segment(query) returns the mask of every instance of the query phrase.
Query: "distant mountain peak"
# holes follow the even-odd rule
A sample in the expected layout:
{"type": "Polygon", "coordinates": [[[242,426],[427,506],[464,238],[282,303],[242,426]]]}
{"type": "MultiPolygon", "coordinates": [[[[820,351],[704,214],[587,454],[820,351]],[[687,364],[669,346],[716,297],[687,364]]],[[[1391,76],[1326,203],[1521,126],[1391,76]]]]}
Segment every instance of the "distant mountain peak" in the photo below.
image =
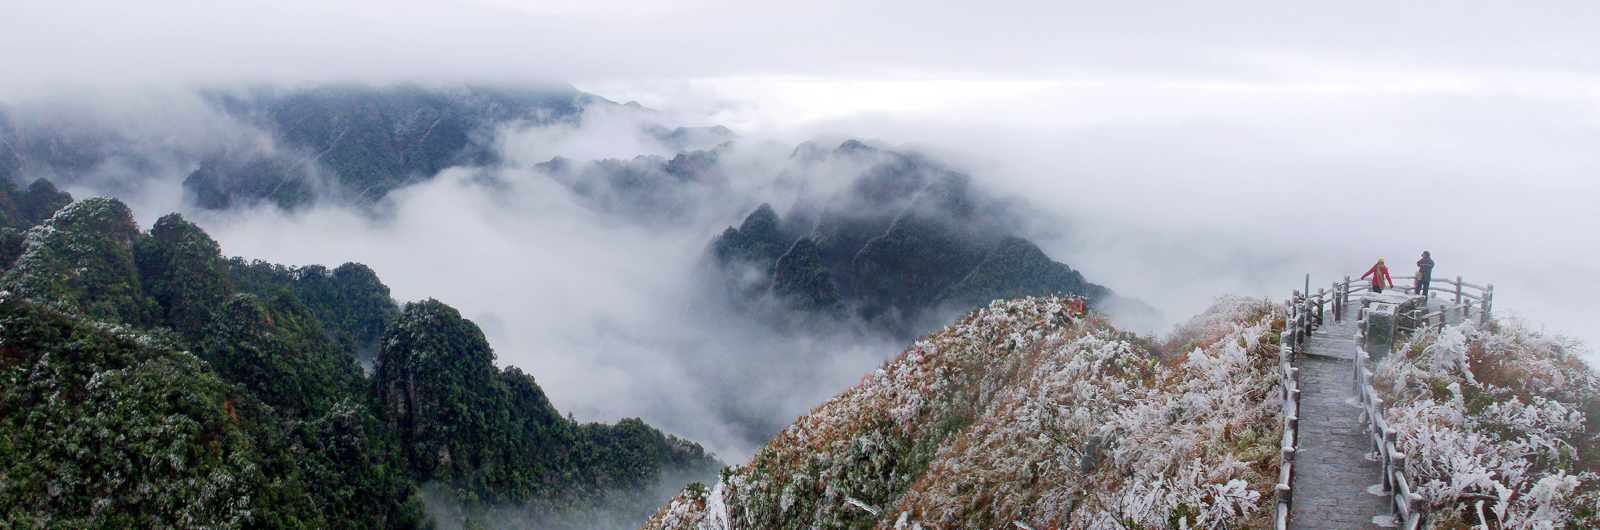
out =
{"type": "Polygon", "coordinates": [[[829,171],[855,171],[853,178],[827,199],[798,202],[781,217],[768,203],[755,208],[738,228],[730,227],[712,241],[709,251],[733,288],[726,290],[743,303],[771,295],[788,301],[787,306],[844,318],[860,318],[879,331],[904,340],[943,323],[949,318],[997,299],[1047,295],[1086,296],[1098,303],[1118,298],[1107,288],[1087,281],[1082,274],[1050,259],[1036,246],[1015,234],[1020,229],[1008,202],[991,198],[972,185],[970,176],[950,170],[924,158],[872,147],[859,140],[847,140],[831,151],[820,151],[814,141],[796,148],[802,164],[823,164],[829,171]],[[761,282],[748,279],[755,273],[765,274],[761,282]]]}
{"type": "Polygon", "coordinates": [[[843,142],[835,149],[835,153],[843,154],[859,152],[875,152],[879,150],[870,146],[865,143],[855,139],[850,139],[843,142]]]}

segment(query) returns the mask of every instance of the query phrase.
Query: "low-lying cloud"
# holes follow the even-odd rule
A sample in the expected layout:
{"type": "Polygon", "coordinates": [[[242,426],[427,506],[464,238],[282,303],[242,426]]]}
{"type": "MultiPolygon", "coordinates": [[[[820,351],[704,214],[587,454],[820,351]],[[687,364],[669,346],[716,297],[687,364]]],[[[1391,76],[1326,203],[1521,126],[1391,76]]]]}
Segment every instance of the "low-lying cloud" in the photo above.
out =
{"type": "Polygon", "coordinates": [[[524,164],[552,153],[614,154],[641,147],[628,128],[601,117],[595,127],[509,130],[504,145],[534,145],[533,154],[508,149],[505,167],[448,169],[429,181],[391,192],[376,218],[363,210],[325,204],[291,214],[265,204],[244,211],[190,212],[222,244],[225,253],[289,264],[361,262],[373,267],[400,301],[438,297],[481,325],[503,364],[519,366],[535,376],[558,408],[586,421],[637,417],[700,443],[734,462],[744,459],[768,436],[798,415],[848,386],[905,345],[827,318],[776,327],[730,308],[706,286],[702,264],[709,240],[762,202],[792,204],[800,196],[834,191],[821,183],[779,182],[780,166],[789,153],[766,144],[727,150],[728,186],[685,199],[694,210],[671,223],[641,223],[624,212],[606,212],[547,173],[524,164]]]}
{"type": "MultiPolygon", "coordinates": [[[[1174,76],[1089,76],[973,96],[931,81],[877,82],[868,95],[896,86],[943,94],[938,110],[882,111],[853,104],[847,82],[705,78],[671,92],[697,109],[709,106],[692,99],[781,102],[773,110],[818,106],[851,109],[840,117],[816,121],[801,113],[770,113],[753,104],[728,106],[727,122],[749,124],[746,135],[803,138],[827,130],[935,148],[1005,195],[1022,196],[1047,215],[1029,236],[1051,255],[1123,294],[1140,297],[1176,319],[1199,312],[1219,293],[1283,298],[1311,273],[1313,290],[1348,275],[1357,276],[1381,256],[1406,275],[1423,249],[1440,261],[1435,277],[1462,275],[1469,283],[1495,283],[1497,311],[1520,315],[1580,338],[1600,337],[1600,313],[1586,301],[1599,296],[1600,253],[1589,243],[1600,219],[1586,213],[1600,192],[1600,154],[1589,148],[1600,135],[1591,75],[1554,71],[1531,73],[1507,68],[1415,67],[1280,55],[1257,62],[1273,75],[1217,81],[1174,76]]],[[[602,96],[656,83],[595,83],[602,96]]]]}
{"type": "Polygon", "coordinates": [[[1421,250],[1433,251],[1440,275],[1496,284],[1496,310],[1532,318],[1584,338],[1595,335],[1594,249],[1580,243],[1596,226],[1584,212],[1595,185],[1581,176],[1600,164],[1574,142],[1594,135],[1591,125],[1551,109],[1575,109],[1584,99],[1547,92],[1438,94],[1280,91],[1264,98],[1251,89],[1147,86],[1121,95],[1095,86],[1036,86],[993,101],[955,93],[947,113],[860,111],[822,121],[772,114],[713,81],[697,85],[621,84],[602,96],[683,104],[656,110],[617,105],[593,105],[579,122],[502,124],[494,143],[502,162],[491,167],[449,168],[425,182],[396,190],[372,210],[327,201],[290,214],[269,205],[223,212],[191,211],[180,183],[207,148],[273,149],[270,139],[186,95],[62,99],[55,107],[13,105],[13,115],[63,115],[114,130],[128,153],[166,153],[135,164],[107,164],[67,183],[76,197],[108,192],[130,201],[144,224],[169,211],[184,211],[221,241],[224,253],[294,265],[364,262],[379,273],[399,301],[439,298],[483,326],[503,363],[520,366],[535,376],[559,408],[587,421],[637,416],[738,462],[787,421],[845,388],[904,345],[846,323],[800,322],[776,326],[707,297],[700,266],[709,241],[765,201],[782,212],[845,187],[860,168],[821,166],[802,171],[789,160],[796,144],[811,138],[825,148],[856,136],[880,146],[908,145],[946,162],[998,196],[1026,198],[1013,204],[1020,233],[1094,282],[1157,306],[1170,320],[1141,329],[1154,332],[1199,311],[1222,293],[1283,298],[1311,273],[1314,289],[1386,257],[1401,273],[1421,250]],[[651,167],[703,145],[669,145],[650,127],[709,126],[720,120],[746,125],[732,146],[719,149],[719,180],[681,186],[672,216],[650,218],[575,192],[571,179],[596,159],[651,167]],[[1004,113],[1033,107],[1053,118],[1021,126],[1004,113]],[[560,156],[574,170],[559,175],[543,165],[560,156]],[[1146,106],[1164,94],[1179,94],[1194,101],[1146,106]],[[1519,123],[1517,130],[1475,124],[1519,123]]]}

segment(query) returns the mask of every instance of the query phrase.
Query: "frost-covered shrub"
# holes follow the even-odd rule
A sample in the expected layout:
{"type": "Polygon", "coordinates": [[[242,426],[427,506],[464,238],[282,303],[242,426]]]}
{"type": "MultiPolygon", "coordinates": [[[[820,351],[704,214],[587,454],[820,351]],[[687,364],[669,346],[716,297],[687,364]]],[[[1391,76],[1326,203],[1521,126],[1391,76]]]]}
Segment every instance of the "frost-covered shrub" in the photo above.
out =
{"type": "Polygon", "coordinates": [[[1389,404],[1385,414],[1408,458],[1407,471],[1435,528],[1596,528],[1600,523],[1597,515],[1600,444],[1595,443],[1596,428],[1589,418],[1600,404],[1600,379],[1580,358],[1584,348],[1574,340],[1531,330],[1522,322],[1503,319],[1482,330],[1471,323],[1424,330],[1375,367],[1375,387],[1389,404]]]}
{"type": "Polygon", "coordinates": [[[729,469],[709,493],[685,492],[645,528],[1002,528],[1266,528],[1270,509],[1268,499],[1277,471],[1276,444],[1281,435],[1273,338],[1281,331],[1283,312],[1267,301],[1229,298],[1185,327],[1164,346],[1117,331],[1095,317],[1069,319],[1065,299],[1026,299],[998,302],[918,342],[850,390],[826,402],[775,437],[744,466],[729,469]]]}

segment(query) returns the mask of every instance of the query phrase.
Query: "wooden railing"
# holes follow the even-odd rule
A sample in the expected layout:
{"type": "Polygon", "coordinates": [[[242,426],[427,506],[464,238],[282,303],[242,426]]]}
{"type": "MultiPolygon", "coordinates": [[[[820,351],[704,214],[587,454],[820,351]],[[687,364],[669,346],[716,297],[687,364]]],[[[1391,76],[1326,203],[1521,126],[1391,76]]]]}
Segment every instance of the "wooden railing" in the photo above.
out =
{"type": "Polygon", "coordinates": [[[1406,475],[1405,453],[1396,447],[1397,433],[1388,427],[1384,411],[1384,400],[1377,395],[1372,383],[1372,372],[1366,367],[1370,359],[1364,345],[1367,332],[1367,309],[1361,309],[1359,318],[1362,324],[1358,329],[1353,366],[1355,382],[1364,421],[1369,427],[1369,439],[1374,454],[1383,466],[1382,488],[1384,494],[1390,498],[1393,511],[1393,522],[1404,530],[1414,530],[1420,527],[1423,518],[1419,508],[1421,496],[1413,492],[1410,479],[1406,475]]]}
{"type": "MultiPolygon", "coordinates": [[[[1478,285],[1466,282],[1459,275],[1453,280],[1442,278],[1431,278],[1429,284],[1429,305],[1437,303],[1441,297],[1449,301],[1440,309],[1407,316],[1409,320],[1425,326],[1436,321],[1440,324],[1464,321],[1475,315],[1479,318],[1479,325],[1487,325],[1491,318],[1491,314],[1494,288],[1492,284],[1478,285]]],[[[1333,291],[1339,294],[1340,305],[1347,304],[1352,293],[1371,292],[1370,282],[1360,279],[1353,280],[1345,275],[1343,282],[1334,282],[1333,291]]],[[[1409,294],[1418,294],[1415,285],[1416,276],[1395,276],[1393,288],[1409,294]]]]}
{"type": "Polygon", "coordinates": [[[1279,348],[1283,429],[1283,434],[1280,446],[1280,476],[1275,488],[1274,526],[1276,530],[1286,530],[1293,496],[1292,483],[1298,436],[1298,419],[1300,396],[1298,369],[1292,365],[1293,354],[1303,351],[1304,344],[1312,332],[1321,322],[1323,300],[1310,298],[1297,291],[1289,304],[1289,312],[1284,330],[1280,336],[1279,348]]]}

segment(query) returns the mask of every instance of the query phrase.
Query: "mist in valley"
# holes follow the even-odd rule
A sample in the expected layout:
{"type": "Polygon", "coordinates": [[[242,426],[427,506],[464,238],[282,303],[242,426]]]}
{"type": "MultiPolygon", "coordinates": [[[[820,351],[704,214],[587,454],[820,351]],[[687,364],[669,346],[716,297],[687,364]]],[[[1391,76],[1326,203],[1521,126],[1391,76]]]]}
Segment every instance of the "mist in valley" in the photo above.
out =
{"type": "MultiPolygon", "coordinates": [[[[399,302],[438,297],[481,325],[503,364],[518,366],[534,375],[559,409],[587,422],[638,416],[738,463],[794,418],[847,387],[910,343],[856,317],[830,318],[792,310],[770,295],[742,301],[725,291],[738,288],[718,273],[709,249],[714,237],[766,203],[788,216],[813,216],[844,206],[846,215],[896,217],[905,205],[875,206],[854,200],[856,180],[883,161],[892,146],[878,142],[862,154],[837,155],[842,135],[795,144],[739,137],[727,129],[663,127],[663,112],[608,102],[591,104],[578,119],[553,123],[505,122],[494,130],[494,164],[448,168],[366,203],[351,202],[329,175],[309,174],[316,199],[289,208],[267,199],[217,210],[200,207],[183,183],[195,166],[219,150],[237,157],[315,158],[274,142],[271,135],[188,94],[164,96],[186,104],[184,121],[229,135],[151,133],[125,102],[89,99],[13,106],[11,113],[18,129],[80,139],[77,167],[31,153],[28,176],[48,177],[76,196],[113,195],[128,201],[144,224],[169,211],[181,212],[218,239],[225,254],[291,265],[362,263],[374,268],[399,302]],[[660,170],[687,152],[710,157],[703,174],[686,180],[660,170]]],[[[994,196],[977,178],[971,196],[982,200],[980,217],[997,233],[1015,232],[1047,217],[1014,197],[994,196]]],[[[948,312],[908,325],[925,332],[957,314],[948,312]]]]}
{"type": "Polygon", "coordinates": [[[771,296],[732,302],[709,260],[711,241],[765,203],[788,221],[836,207],[873,163],[836,156],[805,164],[803,151],[832,152],[851,139],[965,175],[1001,231],[1026,238],[1088,280],[1159,309],[1159,315],[1113,315],[1113,322],[1142,333],[1162,333],[1227,294],[1283,299],[1310,275],[1313,290],[1386,258],[1401,275],[1424,249],[1439,262],[1435,275],[1494,285],[1496,314],[1528,319],[1585,340],[1600,336],[1593,202],[1600,184],[1600,71],[1592,61],[1594,8],[1572,2],[1505,14],[1498,7],[1357,5],[1302,12],[1247,1],[1198,7],[1009,4],[1002,7],[791,5],[757,8],[717,2],[558,4],[455,2],[244,4],[230,10],[172,2],[101,7],[29,4],[0,24],[2,139],[46,138],[19,179],[48,178],[77,198],[106,194],[127,201],[146,228],[165,212],[182,212],[220,242],[224,254],[291,265],[365,263],[401,302],[438,298],[482,327],[499,359],[533,375],[559,410],[585,422],[637,417],[738,464],[796,417],[850,386],[909,343],[857,317],[826,318],[790,310],[771,296]],[[332,83],[459,93],[465,87],[531,87],[595,95],[574,114],[506,119],[467,133],[481,157],[410,177],[380,195],[346,189],[318,153],[299,149],[206,94],[292,93],[332,83]],[[184,181],[220,155],[232,161],[271,159],[294,165],[310,199],[287,206],[267,199],[205,209],[184,181]],[[141,29],[121,23],[135,14],[153,21],[141,29]]]}
{"type": "MultiPolygon", "coordinates": [[[[1500,184],[1472,185],[1433,167],[1429,178],[1403,179],[1404,168],[1319,153],[1322,165],[1304,165],[1306,145],[1240,152],[1230,140],[1206,150],[1178,144],[1190,136],[1133,129],[1092,134],[1036,126],[974,136],[948,123],[888,116],[796,124],[792,129],[712,130],[714,118],[752,126],[746,111],[694,115],[723,94],[706,87],[675,93],[684,104],[660,109],[610,103],[589,105],[577,120],[543,124],[513,121],[498,125],[490,141],[497,164],[449,168],[366,204],[329,192],[309,206],[287,210],[267,201],[218,211],[196,207],[181,182],[210,152],[281,153],[272,135],[219,110],[192,90],[101,91],[10,103],[8,113],[18,129],[55,131],[66,147],[111,154],[75,167],[59,163],[28,175],[48,177],[76,196],[114,195],[131,203],[143,223],[175,210],[201,223],[233,255],[294,265],[362,262],[374,268],[401,302],[434,297],[456,306],[486,330],[503,364],[522,366],[535,375],[560,407],[587,421],[639,416],[738,461],[789,420],[842,389],[907,344],[848,322],[814,321],[777,325],[721,303],[704,276],[709,242],[761,204],[770,203],[781,213],[843,193],[868,165],[800,166],[797,145],[826,150],[854,137],[827,131],[860,130],[871,146],[923,156],[969,175],[984,195],[1005,201],[1006,226],[1096,282],[1162,309],[1161,319],[1118,322],[1141,332],[1160,332],[1224,293],[1275,297],[1313,275],[1313,288],[1363,269],[1373,253],[1403,267],[1413,245],[1453,259],[1439,272],[1485,270],[1467,280],[1497,283],[1497,307],[1559,326],[1585,309],[1562,292],[1534,289],[1561,276],[1528,278],[1529,262],[1485,247],[1537,252],[1539,232],[1516,233],[1515,223],[1542,223],[1553,237],[1584,224],[1565,222],[1572,194],[1543,198],[1553,205],[1491,223],[1479,219],[1512,205],[1477,197],[1500,184]],[[717,152],[714,174],[668,186],[620,192],[577,186],[628,168],[660,168],[681,152],[717,152]],[[914,128],[932,142],[898,145],[884,141],[914,128]],[[1135,142],[1167,141],[1160,158],[1144,156],[1135,142]],[[1322,178],[1267,177],[1304,171],[1327,174],[1322,178]],[[1218,174],[1224,166],[1242,168],[1237,176],[1218,174]],[[1175,181],[1162,176],[1204,171],[1175,181]]],[[[1554,274],[1575,275],[1582,270],[1556,260],[1554,274]]],[[[1583,289],[1581,278],[1570,275],[1564,285],[1583,289]]],[[[613,97],[642,95],[619,89],[613,97]]]]}

